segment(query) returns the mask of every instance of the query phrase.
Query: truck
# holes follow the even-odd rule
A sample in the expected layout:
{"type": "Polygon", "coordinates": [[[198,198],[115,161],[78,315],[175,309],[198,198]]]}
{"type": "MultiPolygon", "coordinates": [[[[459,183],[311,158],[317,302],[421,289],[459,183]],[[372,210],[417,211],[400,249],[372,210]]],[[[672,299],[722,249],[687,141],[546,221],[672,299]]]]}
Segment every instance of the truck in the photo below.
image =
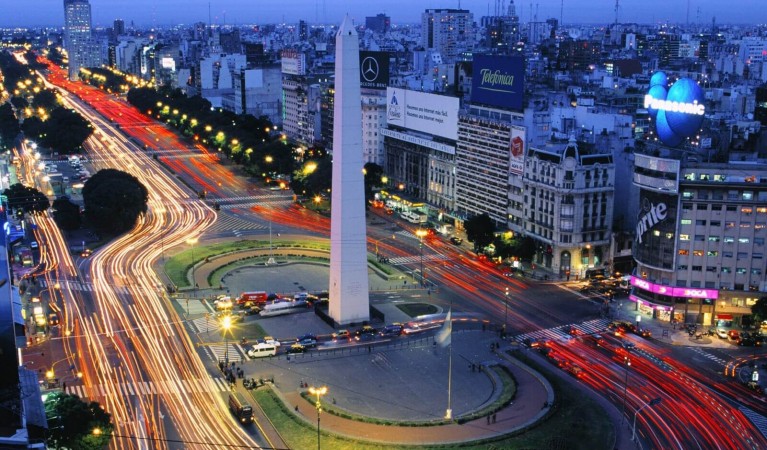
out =
{"type": "Polygon", "coordinates": [[[259,305],[266,303],[268,298],[268,294],[263,291],[252,291],[250,292],[242,292],[237,298],[237,304],[240,305],[244,304],[248,302],[252,302],[259,305]]]}
{"type": "Polygon", "coordinates": [[[253,422],[253,411],[252,406],[249,405],[242,394],[237,392],[233,392],[229,394],[229,409],[241,424],[246,425],[253,422]]]}

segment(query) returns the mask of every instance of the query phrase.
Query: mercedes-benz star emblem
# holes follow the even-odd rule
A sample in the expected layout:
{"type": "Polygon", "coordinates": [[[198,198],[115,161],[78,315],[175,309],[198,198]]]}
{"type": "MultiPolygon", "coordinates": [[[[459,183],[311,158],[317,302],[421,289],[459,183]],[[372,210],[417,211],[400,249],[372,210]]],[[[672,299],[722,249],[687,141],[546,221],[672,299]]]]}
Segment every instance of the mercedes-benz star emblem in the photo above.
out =
{"type": "Polygon", "coordinates": [[[377,60],[373,57],[367,57],[362,61],[361,67],[362,75],[365,81],[370,82],[374,82],[378,77],[379,70],[379,66],[377,60]]]}

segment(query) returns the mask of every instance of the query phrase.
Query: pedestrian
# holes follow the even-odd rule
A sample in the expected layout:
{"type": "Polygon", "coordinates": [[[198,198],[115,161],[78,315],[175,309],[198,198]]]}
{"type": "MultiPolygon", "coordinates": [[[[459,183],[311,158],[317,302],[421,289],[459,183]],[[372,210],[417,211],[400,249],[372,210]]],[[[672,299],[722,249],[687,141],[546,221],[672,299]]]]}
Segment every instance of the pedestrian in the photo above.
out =
{"type": "Polygon", "coordinates": [[[295,405],[294,410],[297,414],[299,412],[299,408],[298,405],[295,405]]]}
{"type": "Polygon", "coordinates": [[[488,426],[490,423],[490,416],[488,416],[490,415],[486,416],[486,421],[488,426]]]}
{"type": "Polygon", "coordinates": [[[492,417],[492,423],[495,424],[496,422],[496,413],[494,413],[492,417]]]}
{"type": "Polygon", "coordinates": [[[62,382],[62,391],[66,393],[66,382],[62,382]]]}

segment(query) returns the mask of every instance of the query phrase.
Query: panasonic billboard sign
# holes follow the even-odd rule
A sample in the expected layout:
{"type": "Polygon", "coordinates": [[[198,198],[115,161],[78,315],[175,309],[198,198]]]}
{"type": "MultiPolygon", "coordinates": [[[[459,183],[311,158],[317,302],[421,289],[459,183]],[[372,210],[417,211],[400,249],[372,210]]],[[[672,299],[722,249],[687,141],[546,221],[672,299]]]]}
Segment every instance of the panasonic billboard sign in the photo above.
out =
{"type": "Polygon", "coordinates": [[[663,72],[656,72],[650,79],[650,88],[644,98],[644,106],[653,118],[657,135],[662,143],[671,147],[675,147],[699,133],[705,114],[704,94],[697,82],[688,78],[681,78],[670,84],[667,75],[663,72]]]}

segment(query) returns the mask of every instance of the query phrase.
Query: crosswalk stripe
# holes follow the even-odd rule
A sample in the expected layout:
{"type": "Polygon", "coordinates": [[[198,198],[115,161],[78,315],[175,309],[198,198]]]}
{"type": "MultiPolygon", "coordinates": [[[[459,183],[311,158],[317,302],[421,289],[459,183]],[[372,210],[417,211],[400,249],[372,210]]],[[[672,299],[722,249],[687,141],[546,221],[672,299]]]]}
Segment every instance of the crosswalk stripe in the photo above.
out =
{"type": "MultiPolygon", "coordinates": [[[[414,255],[412,256],[396,257],[390,258],[388,262],[391,264],[397,264],[397,265],[413,263],[417,263],[421,261],[421,255],[414,255]]],[[[435,261],[440,261],[448,259],[447,255],[439,254],[426,254],[422,256],[424,262],[435,261]]]]}
{"type": "Polygon", "coordinates": [[[597,333],[605,330],[609,322],[607,319],[596,319],[581,323],[578,323],[537,330],[514,336],[513,339],[519,341],[526,339],[564,339],[568,340],[572,338],[569,334],[569,328],[573,327],[587,334],[597,333]]]}
{"type": "MultiPolygon", "coordinates": [[[[120,383],[113,387],[122,394],[129,396],[139,395],[143,396],[159,394],[167,394],[186,395],[195,392],[201,392],[208,391],[208,384],[203,380],[197,380],[183,379],[181,380],[163,380],[152,382],[147,382],[143,381],[131,383],[120,383]]],[[[76,395],[81,398],[107,397],[110,387],[105,385],[94,385],[90,386],[78,385],[71,385],[66,387],[65,393],[76,395]]],[[[213,392],[224,392],[230,390],[226,380],[221,377],[213,377],[213,392]]]]}
{"type": "Polygon", "coordinates": [[[764,416],[750,409],[740,405],[739,409],[754,425],[764,437],[767,437],[767,417],[764,416]]]}

